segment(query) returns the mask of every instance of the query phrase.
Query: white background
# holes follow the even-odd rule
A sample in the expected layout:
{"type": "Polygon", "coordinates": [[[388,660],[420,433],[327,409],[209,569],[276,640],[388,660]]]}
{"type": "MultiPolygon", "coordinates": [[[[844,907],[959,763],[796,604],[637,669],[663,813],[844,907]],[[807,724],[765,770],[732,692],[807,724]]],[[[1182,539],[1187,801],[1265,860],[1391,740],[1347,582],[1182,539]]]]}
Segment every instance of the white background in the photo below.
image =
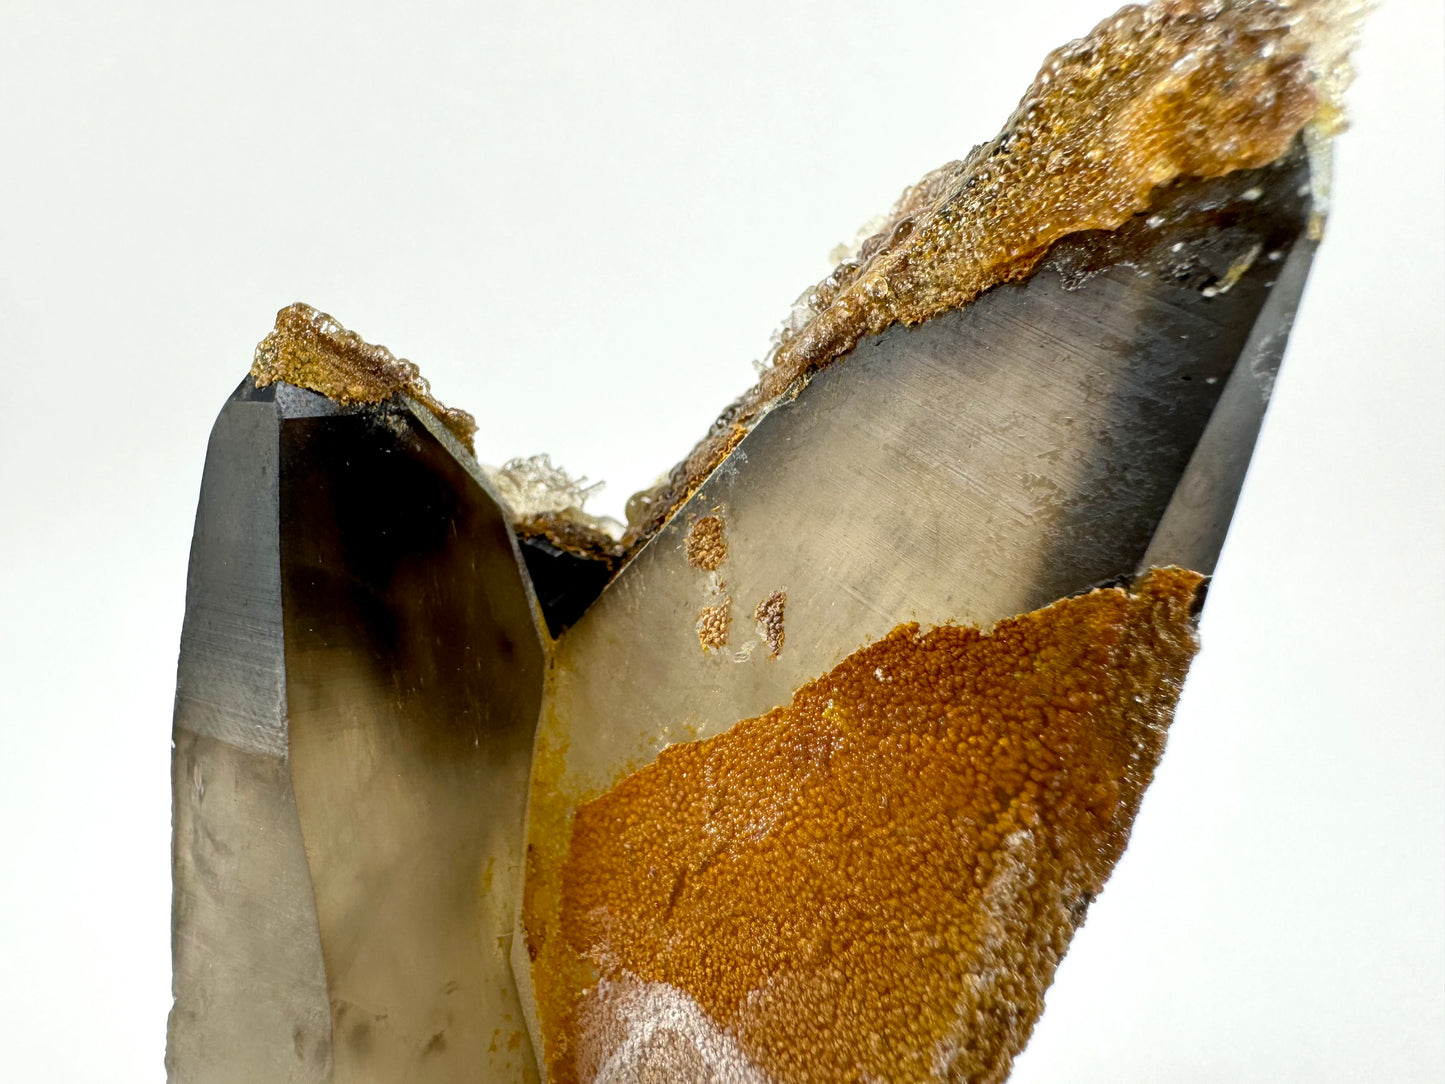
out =
{"type": "MultiPolygon", "coordinates": [[[[1048,51],[1111,12],[1113,0],[857,4],[404,4],[157,3],[0,4],[0,1031],[0,1078],[17,1081],[159,1081],[169,997],[169,728],[188,544],[208,428],[280,305],[303,298],[421,364],[442,399],[475,412],[484,462],[538,451],[611,486],[598,506],[609,513],[682,454],[739,390],[795,295],[827,270],[826,254],[920,174],[995,133],[1048,51]]],[[[1336,205],[1206,613],[1202,651],[1130,850],[1065,962],[1014,1081],[1439,1081],[1445,1063],[1445,774],[1441,557],[1445,526],[1442,225],[1442,14],[1437,0],[1387,0],[1367,26],[1350,101],[1356,126],[1338,142],[1336,205]]]]}

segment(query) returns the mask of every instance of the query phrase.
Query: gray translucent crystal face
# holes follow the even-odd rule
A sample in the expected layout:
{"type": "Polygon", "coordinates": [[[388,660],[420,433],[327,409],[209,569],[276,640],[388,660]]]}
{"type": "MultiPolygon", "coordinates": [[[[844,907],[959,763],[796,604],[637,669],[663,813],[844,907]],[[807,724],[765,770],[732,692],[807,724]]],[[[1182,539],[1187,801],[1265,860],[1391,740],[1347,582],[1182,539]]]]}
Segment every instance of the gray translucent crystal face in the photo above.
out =
{"type": "Polygon", "coordinates": [[[522,802],[541,684],[543,649],[510,529],[468,458],[426,412],[404,403],[352,412],[283,384],[258,391],[247,381],[223,410],[212,438],[198,514],[179,675],[175,738],[175,994],[167,1056],[171,1080],[529,1080],[535,1073],[506,956],[521,865],[522,802]]]}

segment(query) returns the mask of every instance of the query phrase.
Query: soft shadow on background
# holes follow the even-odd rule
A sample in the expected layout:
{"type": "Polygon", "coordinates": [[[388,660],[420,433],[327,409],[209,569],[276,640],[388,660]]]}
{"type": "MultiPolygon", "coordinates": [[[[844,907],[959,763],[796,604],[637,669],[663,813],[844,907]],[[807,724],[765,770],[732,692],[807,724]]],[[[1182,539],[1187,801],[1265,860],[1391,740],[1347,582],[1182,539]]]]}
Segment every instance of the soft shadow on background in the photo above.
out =
{"type": "MultiPolygon", "coordinates": [[[[923,173],[994,134],[1049,51],[1113,11],[1111,0],[1006,3],[595,5],[6,4],[0,46],[0,368],[0,824],[0,1045],[9,1080],[158,1081],[169,992],[169,728],[188,545],[208,428],[280,305],[304,299],[421,364],[441,399],[476,413],[483,462],[539,451],[610,486],[594,510],[613,512],[683,453],[743,387],[794,296],[828,270],[827,253],[923,173]]],[[[1387,0],[1367,25],[1349,101],[1355,125],[1338,143],[1334,210],[1206,612],[1204,646],[1130,849],[1066,960],[1014,1081],[1436,1081],[1445,1067],[1445,644],[1442,253],[1442,9],[1433,0],[1387,0]]]]}

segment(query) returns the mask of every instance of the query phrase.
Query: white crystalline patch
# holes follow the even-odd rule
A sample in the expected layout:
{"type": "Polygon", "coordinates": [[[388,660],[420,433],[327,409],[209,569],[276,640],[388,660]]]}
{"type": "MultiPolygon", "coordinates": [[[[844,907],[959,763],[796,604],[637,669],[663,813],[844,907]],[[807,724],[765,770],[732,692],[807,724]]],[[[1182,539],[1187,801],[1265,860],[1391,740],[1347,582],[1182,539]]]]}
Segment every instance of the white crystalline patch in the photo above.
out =
{"type": "MultiPolygon", "coordinates": [[[[1008,962],[1008,947],[1020,937],[1030,922],[1030,890],[1035,881],[1036,839],[1029,829],[1020,829],[1008,835],[982,894],[982,920],[979,925],[978,965],[965,978],[961,996],[955,1006],[955,1026],[933,1048],[931,1060],[931,1079],[942,1082],[963,1078],[961,1074],[970,1062],[970,1038],[988,1027],[988,1017],[996,1019],[1008,1004],[1000,992],[1026,985],[1021,976],[1013,972],[1008,962]]],[[[1005,1066],[1013,1059],[1008,1054],[1005,1066]]]]}
{"type": "Polygon", "coordinates": [[[1308,42],[1307,61],[1317,90],[1328,105],[1338,110],[1343,110],[1343,94],[1354,77],[1349,58],[1359,39],[1364,19],[1375,6],[1376,0],[1307,0],[1298,4],[1293,32],[1308,42]]]}
{"type": "Polygon", "coordinates": [[[552,464],[549,455],[544,453],[525,458],[514,458],[500,467],[481,466],[487,479],[506,505],[513,521],[524,520],[548,513],[565,513],[572,519],[601,531],[615,539],[620,538],[623,530],[622,523],[608,517],[594,517],[583,512],[586,501],[604,489],[605,482],[589,483],[585,476],[572,477],[563,469],[552,464]]]}
{"type": "Polygon", "coordinates": [[[891,219],[890,213],[882,213],[872,217],[860,227],[851,241],[841,243],[835,246],[829,254],[829,261],[835,266],[858,256],[864,243],[888,225],[891,219]]]}
{"type": "Polygon", "coordinates": [[[546,453],[525,458],[514,458],[499,468],[484,468],[494,486],[516,515],[524,517],[550,512],[559,512],[571,508],[581,509],[588,498],[605,488],[601,482],[588,485],[585,475],[574,478],[561,468],[553,465],[546,453]]]}
{"type": "Polygon", "coordinates": [[[579,1079],[602,1084],[771,1084],[771,1078],[749,1060],[734,1038],[718,1026],[698,1004],[681,991],[665,983],[647,982],[626,973],[620,980],[601,980],[581,1011],[577,1065],[579,1079]]]}

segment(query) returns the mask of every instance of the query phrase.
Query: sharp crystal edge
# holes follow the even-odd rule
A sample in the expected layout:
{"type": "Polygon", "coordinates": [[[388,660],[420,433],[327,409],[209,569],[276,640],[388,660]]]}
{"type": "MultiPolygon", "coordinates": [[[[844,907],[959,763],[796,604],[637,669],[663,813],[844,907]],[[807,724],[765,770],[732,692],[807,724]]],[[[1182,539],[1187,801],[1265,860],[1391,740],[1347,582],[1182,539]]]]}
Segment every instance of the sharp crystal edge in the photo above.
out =
{"type": "Polygon", "coordinates": [[[534,606],[510,528],[468,454],[423,406],[401,396],[379,406],[347,407],[282,382],[259,389],[249,377],[225,405],[211,434],[192,548],[174,722],[174,1002],[168,1030],[167,1077],[173,1082],[536,1080],[507,956],[520,863],[522,804],[545,655],[534,606]]]}

